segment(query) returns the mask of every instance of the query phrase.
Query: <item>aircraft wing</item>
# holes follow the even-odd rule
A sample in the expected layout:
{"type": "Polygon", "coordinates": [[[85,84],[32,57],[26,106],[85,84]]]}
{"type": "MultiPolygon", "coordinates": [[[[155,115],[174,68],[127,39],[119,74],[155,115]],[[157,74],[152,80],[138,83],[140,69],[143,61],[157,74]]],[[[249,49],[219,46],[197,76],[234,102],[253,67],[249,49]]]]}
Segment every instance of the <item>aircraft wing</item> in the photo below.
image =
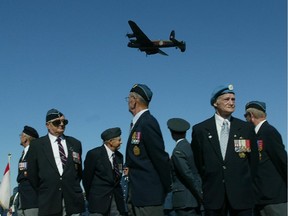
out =
{"type": "Polygon", "coordinates": [[[167,54],[161,50],[159,49],[158,48],[158,53],[164,55],[168,56],[168,54],[167,54]]]}
{"type": "Polygon", "coordinates": [[[153,43],[152,42],[144,33],[138,26],[134,21],[129,20],[128,22],[139,44],[140,43],[142,45],[148,46],[147,45],[153,46],[153,43]]]}

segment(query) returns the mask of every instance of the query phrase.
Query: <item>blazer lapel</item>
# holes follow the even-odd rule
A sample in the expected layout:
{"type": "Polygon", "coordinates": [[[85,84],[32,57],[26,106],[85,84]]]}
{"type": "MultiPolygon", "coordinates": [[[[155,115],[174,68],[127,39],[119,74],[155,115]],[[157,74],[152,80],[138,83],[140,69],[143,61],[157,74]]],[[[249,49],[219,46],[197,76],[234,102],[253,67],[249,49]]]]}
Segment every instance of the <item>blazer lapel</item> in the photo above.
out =
{"type": "Polygon", "coordinates": [[[55,160],[51,144],[50,140],[48,136],[48,134],[45,138],[44,142],[42,143],[43,149],[43,154],[46,155],[48,161],[53,168],[59,173],[55,160]]]}
{"type": "Polygon", "coordinates": [[[103,159],[102,161],[103,165],[103,166],[107,172],[106,172],[109,179],[112,181],[114,180],[113,173],[112,165],[109,159],[108,154],[106,150],[104,145],[101,146],[101,151],[102,151],[101,155],[103,159]],[[109,171],[110,169],[110,173],[109,171]]]}
{"type": "Polygon", "coordinates": [[[212,147],[219,158],[221,160],[223,160],[222,154],[221,153],[220,144],[217,131],[216,124],[214,116],[211,118],[210,118],[206,125],[207,134],[207,138],[211,146],[212,147]]]}

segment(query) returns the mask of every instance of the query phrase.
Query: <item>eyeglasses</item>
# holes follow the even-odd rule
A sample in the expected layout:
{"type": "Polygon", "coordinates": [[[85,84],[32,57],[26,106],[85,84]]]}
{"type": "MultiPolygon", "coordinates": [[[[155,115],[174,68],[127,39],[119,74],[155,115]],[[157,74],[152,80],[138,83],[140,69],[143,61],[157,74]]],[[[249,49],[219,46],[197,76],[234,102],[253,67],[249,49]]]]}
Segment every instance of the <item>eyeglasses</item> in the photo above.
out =
{"type": "Polygon", "coordinates": [[[129,102],[129,99],[132,98],[136,99],[136,97],[132,95],[131,95],[127,97],[125,97],[125,101],[128,102],[129,102]]]}
{"type": "Polygon", "coordinates": [[[67,125],[68,124],[68,120],[66,119],[62,119],[64,120],[57,119],[59,120],[51,121],[49,122],[53,124],[53,126],[57,127],[62,123],[64,124],[62,125],[67,125]]]}

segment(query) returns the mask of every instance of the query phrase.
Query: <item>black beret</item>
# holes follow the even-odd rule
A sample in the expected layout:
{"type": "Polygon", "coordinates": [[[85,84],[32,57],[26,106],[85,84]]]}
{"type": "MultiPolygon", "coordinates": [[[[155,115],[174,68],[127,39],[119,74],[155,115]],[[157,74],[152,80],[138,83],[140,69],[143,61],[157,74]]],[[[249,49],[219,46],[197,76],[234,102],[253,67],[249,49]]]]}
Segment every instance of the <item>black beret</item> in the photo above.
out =
{"type": "Polygon", "coordinates": [[[231,85],[226,86],[222,85],[223,86],[217,86],[219,87],[215,88],[211,96],[210,103],[213,107],[213,105],[219,96],[227,93],[233,93],[234,95],[233,86],[234,85],[229,84],[231,85]]]}
{"type": "Polygon", "coordinates": [[[265,114],[266,112],[266,104],[264,102],[256,101],[251,101],[247,103],[245,107],[246,111],[248,108],[253,108],[263,111],[265,114]]]}
{"type": "Polygon", "coordinates": [[[116,137],[119,137],[121,134],[121,129],[118,127],[114,127],[116,128],[110,128],[102,132],[101,137],[103,141],[106,141],[116,137]]]}
{"type": "Polygon", "coordinates": [[[185,132],[190,128],[190,124],[186,120],[179,118],[172,118],[168,120],[167,123],[169,129],[176,132],[185,132]]]}
{"type": "Polygon", "coordinates": [[[135,84],[130,91],[130,92],[134,92],[138,94],[148,103],[151,101],[153,94],[149,87],[147,85],[143,84],[135,84]]]}
{"type": "Polygon", "coordinates": [[[35,138],[39,138],[38,132],[33,128],[29,126],[24,126],[23,133],[24,133],[30,136],[35,138]]]}
{"type": "Polygon", "coordinates": [[[60,118],[60,117],[64,115],[56,109],[51,109],[47,112],[46,117],[46,122],[48,122],[54,119],[60,118]]]}

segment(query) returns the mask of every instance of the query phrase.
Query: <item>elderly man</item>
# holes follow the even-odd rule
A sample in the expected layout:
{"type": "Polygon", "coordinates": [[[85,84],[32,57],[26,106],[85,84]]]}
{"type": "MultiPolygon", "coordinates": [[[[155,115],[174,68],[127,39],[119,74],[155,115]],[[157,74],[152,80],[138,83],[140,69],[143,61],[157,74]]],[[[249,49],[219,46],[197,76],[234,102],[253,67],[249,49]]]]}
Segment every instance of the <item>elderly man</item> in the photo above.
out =
{"type": "Polygon", "coordinates": [[[259,154],[259,163],[255,183],[257,199],[255,216],[261,215],[262,216],[270,215],[268,216],[283,216],[287,215],[287,153],[280,134],[273,126],[269,124],[266,118],[266,105],[264,102],[256,101],[248,102],[245,107],[246,112],[245,115],[247,121],[253,123],[257,137],[258,150],[259,154]]]}
{"type": "Polygon", "coordinates": [[[171,183],[169,157],[168,153],[165,151],[164,142],[158,122],[150,113],[148,109],[149,104],[152,98],[152,92],[148,86],[144,84],[135,84],[130,91],[128,99],[128,107],[133,116],[132,125],[126,148],[126,163],[129,169],[129,184],[128,207],[128,212],[130,215],[143,216],[160,216],[164,214],[163,204],[167,193],[170,189],[171,183]]]}
{"type": "Polygon", "coordinates": [[[218,215],[225,216],[229,214],[231,216],[252,216],[255,200],[254,200],[252,183],[253,177],[253,173],[257,163],[257,150],[253,128],[248,123],[231,116],[235,109],[235,95],[232,84],[227,86],[220,86],[213,91],[210,102],[216,113],[210,118],[193,126],[192,137],[192,147],[196,164],[202,179],[203,189],[203,202],[205,210],[205,215],[210,216],[218,215]]]}
{"type": "Polygon", "coordinates": [[[91,216],[102,216],[111,215],[115,216],[124,215],[125,211],[124,199],[123,194],[122,188],[120,183],[122,174],[123,164],[123,155],[118,151],[122,143],[121,140],[121,132],[120,128],[116,127],[117,128],[110,128],[104,131],[101,135],[104,144],[89,151],[86,156],[84,163],[83,182],[88,202],[88,208],[91,216]]]}
{"type": "Polygon", "coordinates": [[[62,113],[55,109],[50,109],[46,115],[46,126],[48,130],[48,134],[32,142],[30,146],[30,155],[28,159],[28,177],[35,189],[37,189],[38,193],[39,216],[50,215],[56,216],[69,215],[77,216],[84,211],[84,198],[80,183],[82,176],[82,161],[81,157],[82,151],[82,146],[80,141],[72,137],[64,135],[64,132],[68,121],[62,113]]]}
{"type": "Polygon", "coordinates": [[[29,126],[25,125],[23,130],[20,136],[20,143],[24,148],[21,157],[19,161],[17,181],[18,183],[18,206],[17,215],[19,216],[23,216],[27,215],[32,216],[38,216],[38,199],[37,194],[35,190],[31,185],[28,179],[27,166],[28,168],[27,159],[30,153],[29,149],[31,141],[35,140],[35,139],[39,138],[38,132],[33,128],[29,126]]]}

